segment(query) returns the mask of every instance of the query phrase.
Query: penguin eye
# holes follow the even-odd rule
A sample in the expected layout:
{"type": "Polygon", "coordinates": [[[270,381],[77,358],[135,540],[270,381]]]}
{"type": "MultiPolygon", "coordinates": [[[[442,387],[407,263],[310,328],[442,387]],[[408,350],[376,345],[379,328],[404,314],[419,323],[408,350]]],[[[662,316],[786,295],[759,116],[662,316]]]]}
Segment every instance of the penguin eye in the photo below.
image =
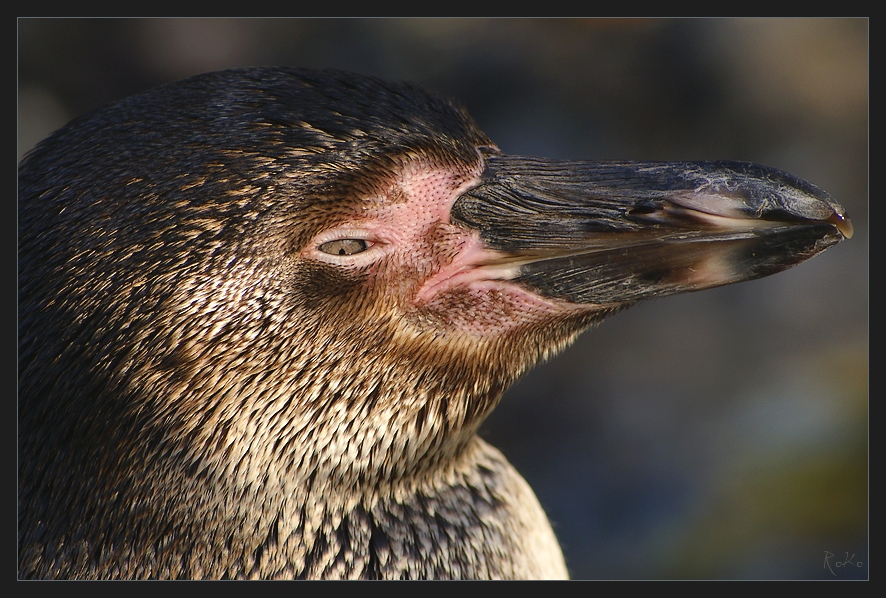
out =
{"type": "Polygon", "coordinates": [[[360,239],[337,239],[320,244],[318,249],[326,254],[343,256],[356,254],[365,251],[369,248],[369,244],[366,240],[360,239]]]}

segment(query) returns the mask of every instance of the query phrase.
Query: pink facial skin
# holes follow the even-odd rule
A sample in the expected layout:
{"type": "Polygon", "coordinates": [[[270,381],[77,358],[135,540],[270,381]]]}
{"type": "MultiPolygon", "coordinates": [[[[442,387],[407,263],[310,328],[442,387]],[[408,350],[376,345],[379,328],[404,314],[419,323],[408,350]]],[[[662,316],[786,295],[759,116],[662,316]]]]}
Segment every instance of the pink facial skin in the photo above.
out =
{"type": "Polygon", "coordinates": [[[479,184],[483,165],[479,161],[473,170],[466,172],[413,160],[406,163],[384,192],[367,200],[354,217],[316,235],[302,253],[302,257],[355,269],[366,269],[376,275],[383,270],[390,293],[399,295],[404,312],[430,317],[439,325],[482,337],[495,336],[516,327],[567,312],[574,312],[590,308],[544,298],[509,281],[519,274],[519,264],[498,252],[488,249],[477,231],[454,225],[450,220],[451,207],[462,193],[479,184]],[[339,239],[359,239],[367,242],[366,250],[350,255],[331,255],[318,249],[322,244],[339,239]]]}

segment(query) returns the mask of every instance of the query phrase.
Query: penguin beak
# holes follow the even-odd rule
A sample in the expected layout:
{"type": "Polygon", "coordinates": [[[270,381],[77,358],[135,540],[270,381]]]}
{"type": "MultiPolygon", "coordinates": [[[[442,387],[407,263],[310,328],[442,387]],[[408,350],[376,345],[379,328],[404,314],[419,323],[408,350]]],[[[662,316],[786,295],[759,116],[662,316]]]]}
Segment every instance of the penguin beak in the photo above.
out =
{"type": "Polygon", "coordinates": [[[516,272],[510,280],[546,297],[579,304],[613,305],[713,287],[766,276],[799,264],[852,235],[852,226],[843,208],[818,188],[787,173],[759,165],[730,162],[643,163],[567,162],[516,156],[489,156],[481,183],[460,197],[452,207],[452,222],[478,230],[487,247],[498,257],[498,265],[516,272]]]}

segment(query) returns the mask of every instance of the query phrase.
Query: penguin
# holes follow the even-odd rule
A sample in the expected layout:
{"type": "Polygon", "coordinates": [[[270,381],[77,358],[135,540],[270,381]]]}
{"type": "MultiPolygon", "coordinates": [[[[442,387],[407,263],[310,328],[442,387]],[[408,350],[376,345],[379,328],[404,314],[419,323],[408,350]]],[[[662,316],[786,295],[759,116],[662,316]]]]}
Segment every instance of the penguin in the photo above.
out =
{"type": "Polygon", "coordinates": [[[18,181],[18,577],[31,579],[564,579],[569,575],[553,529],[532,490],[502,454],[476,435],[509,386],[535,364],[556,354],[595,323],[640,301],[759,278],[801,263],[853,234],[844,208],[814,185],[774,168],[739,162],[589,162],[505,155],[456,102],[412,85],[336,71],[266,67],[207,73],[153,89],[81,116],[44,140],[20,162],[18,181]]]}

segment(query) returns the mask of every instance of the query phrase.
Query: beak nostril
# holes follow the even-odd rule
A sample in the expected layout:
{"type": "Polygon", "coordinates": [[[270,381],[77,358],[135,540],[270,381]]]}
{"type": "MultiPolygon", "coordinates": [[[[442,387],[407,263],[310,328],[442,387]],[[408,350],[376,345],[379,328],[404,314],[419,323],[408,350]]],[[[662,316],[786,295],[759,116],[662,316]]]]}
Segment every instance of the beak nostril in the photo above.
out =
{"type": "Polygon", "coordinates": [[[630,208],[626,213],[629,216],[638,216],[647,215],[655,212],[659,209],[657,207],[650,205],[642,205],[630,208]]]}

